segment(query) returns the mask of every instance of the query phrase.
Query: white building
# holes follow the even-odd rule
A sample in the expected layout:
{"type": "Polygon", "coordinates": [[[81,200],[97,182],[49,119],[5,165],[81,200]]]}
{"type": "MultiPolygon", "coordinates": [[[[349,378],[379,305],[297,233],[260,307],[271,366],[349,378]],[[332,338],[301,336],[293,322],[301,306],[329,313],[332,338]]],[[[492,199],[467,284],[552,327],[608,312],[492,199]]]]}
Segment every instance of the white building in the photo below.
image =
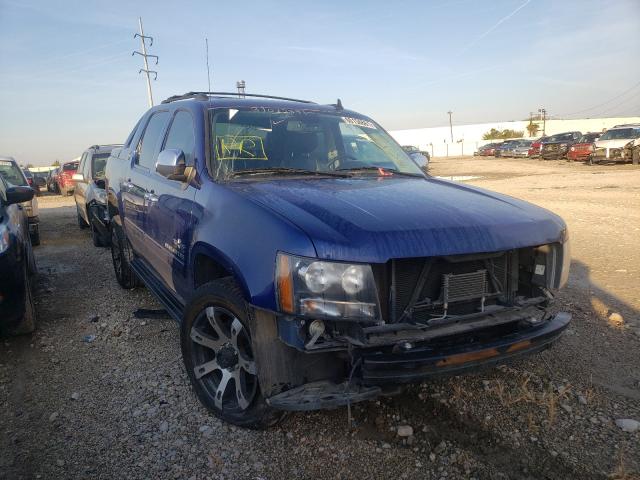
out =
{"type": "MultiPolygon", "coordinates": [[[[517,121],[462,125],[453,125],[453,143],[451,139],[451,132],[449,126],[390,131],[390,134],[402,145],[412,145],[429,152],[434,156],[447,156],[470,155],[479,147],[493,141],[482,139],[483,135],[493,128],[497,130],[511,129],[517,131],[524,131],[525,138],[529,138],[526,128],[530,122],[526,121],[517,121]]],[[[632,123],[640,123],[640,117],[613,117],[611,118],[601,118],[566,120],[547,120],[545,130],[547,135],[571,131],[590,132],[599,132],[619,124],[632,123]]],[[[542,122],[536,121],[540,126],[537,138],[542,135],[542,122]]]]}

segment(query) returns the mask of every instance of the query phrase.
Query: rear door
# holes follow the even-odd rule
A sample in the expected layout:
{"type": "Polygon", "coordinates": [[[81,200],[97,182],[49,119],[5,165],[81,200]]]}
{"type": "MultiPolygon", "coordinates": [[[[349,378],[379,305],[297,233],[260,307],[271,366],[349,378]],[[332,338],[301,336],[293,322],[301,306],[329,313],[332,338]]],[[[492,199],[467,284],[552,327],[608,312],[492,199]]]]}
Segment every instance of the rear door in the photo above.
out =
{"type": "Polygon", "coordinates": [[[85,206],[86,206],[86,202],[87,178],[84,174],[90,155],[88,152],[84,152],[79,163],[77,174],[83,174],[84,179],[74,181],[74,197],[77,207],[79,213],[84,220],[88,222],[88,219],[85,206]]]}
{"type": "Polygon", "coordinates": [[[156,111],[150,116],[143,133],[137,145],[133,158],[132,166],[121,187],[121,194],[124,212],[124,220],[123,224],[128,238],[134,251],[147,261],[150,253],[149,243],[145,233],[146,225],[147,202],[150,194],[154,191],[155,163],[170,116],[168,111],[156,111]]]}
{"type": "MultiPolygon", "coordinates": [[[[170,180],[154,172],[154,188],[147,197],[147,232],[150,238],[150,251],[149,261],[168,287],[176,293],[180,299],[184,300],[180,294],[184,285],[191,284],[186,282],[186,268],[192,234],[191,226],[193,202],[195,197],[196,189],[186,182],[170,180]]],[[[177,110],[173,117],[161,150],[170,149],[179,149],[184,153],[186,165],[191,166],[195,164],[195,120],[190,112],[185,110],[177,110]]]]}

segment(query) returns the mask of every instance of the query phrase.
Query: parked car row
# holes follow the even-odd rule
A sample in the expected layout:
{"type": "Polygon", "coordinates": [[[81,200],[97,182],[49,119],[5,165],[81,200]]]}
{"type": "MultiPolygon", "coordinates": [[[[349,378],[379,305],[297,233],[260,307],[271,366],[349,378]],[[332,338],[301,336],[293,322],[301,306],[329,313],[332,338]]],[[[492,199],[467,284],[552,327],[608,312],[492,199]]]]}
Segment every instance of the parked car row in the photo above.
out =
{"type": "Polygon", "coordinates": [[[490,143],[479,148],[474,154],[478,156],[541,158],[547,160],[567,159],[573,161],[584,161],[592,164],[604,162],[630,161],[634,164],[640,164],[640,124],[625,124],[614,126],[603,133],[593,132],[583,134],[577,131],[560,133],[550,136],[542,137],[533,141],[520,139],[508,140],[498,143],[490,143]]]}

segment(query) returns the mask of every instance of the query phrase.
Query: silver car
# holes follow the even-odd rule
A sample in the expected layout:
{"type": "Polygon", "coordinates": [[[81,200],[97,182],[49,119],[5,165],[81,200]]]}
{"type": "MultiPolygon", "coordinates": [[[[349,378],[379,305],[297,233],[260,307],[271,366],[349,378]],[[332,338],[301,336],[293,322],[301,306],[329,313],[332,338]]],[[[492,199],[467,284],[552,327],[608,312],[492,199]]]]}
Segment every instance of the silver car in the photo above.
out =
{"type": "Polygon", "coordinates": [[[105,189],[105,173],[107,161],[112,150],[122,145],[94,145],[84,152],[79,163],[78,169],[72,178],[74,184],[74,197],[77,209],[78,224],[80,228],[90,228],[94,245],[100,247],[109,245],[109,218],[107,212],[107,197],[105,189]]]}

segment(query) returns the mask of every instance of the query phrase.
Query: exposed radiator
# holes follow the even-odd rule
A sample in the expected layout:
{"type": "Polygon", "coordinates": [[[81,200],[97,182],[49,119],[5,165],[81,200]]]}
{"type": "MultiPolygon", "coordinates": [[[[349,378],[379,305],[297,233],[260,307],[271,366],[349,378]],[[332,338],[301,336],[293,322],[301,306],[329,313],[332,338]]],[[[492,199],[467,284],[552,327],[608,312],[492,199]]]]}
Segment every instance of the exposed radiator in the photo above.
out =
{"type": "Polygon", "coordinates": [[[487,293],[487,270],[479,270],[475,272],[458,274],[446,274],[442,275],[442,287],[441,292],[443,305],[446,312],[450,302],[462,301],[479,299],[481,303],[481,311],[484,311],[484,304],[487,293]]]}

